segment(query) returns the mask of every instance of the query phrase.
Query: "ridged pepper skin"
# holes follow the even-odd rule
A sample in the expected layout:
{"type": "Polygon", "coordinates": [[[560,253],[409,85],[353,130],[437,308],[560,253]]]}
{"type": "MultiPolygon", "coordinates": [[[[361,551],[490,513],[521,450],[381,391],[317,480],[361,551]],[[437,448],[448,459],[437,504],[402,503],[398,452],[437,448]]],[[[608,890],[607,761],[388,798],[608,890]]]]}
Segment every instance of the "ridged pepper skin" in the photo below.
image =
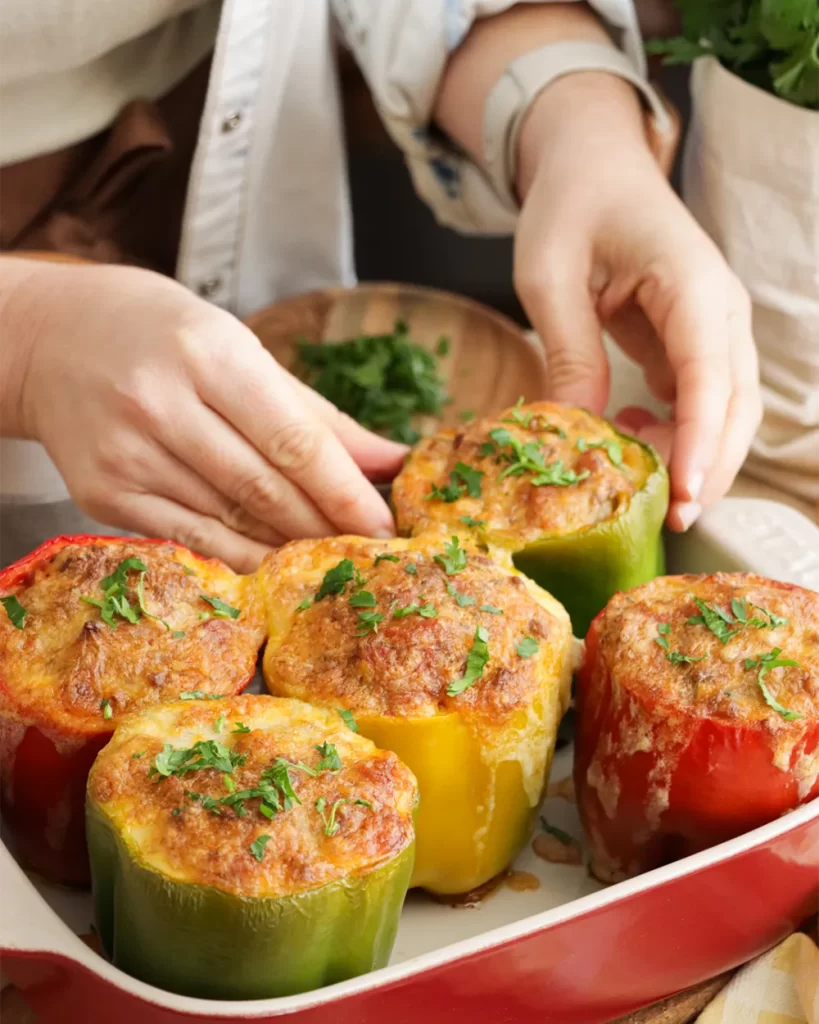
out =
{"type": "MultiPolygon", "coordinates": [[[[479,743],[457,714],[443,714],[430,718],[409,718],[360,716],[357,720],[361,733],[382,748],[392,750],[413,771],[423,795],[416,813],[416,859],[411,884],[441,896],[469,893],[506,869],[524,846],[530,834],[536,808],[530,805],[519,761],[504,761],[492,769],[484,762],[479,743]]],[[[545,767],[547,777],[551,758],[545,767]]]]}
{"type": "MultiPolygon", "coordinates": [[[[90,879],[85,837],[84,807],[87,775],[94,759],[112,735],[117,716],[106,721],[101,711],[90,719],[58,717],[47,697],[37,704],[24,703],[4,670],[4,657],[0,649],[0,776],[2,780],[2,810],[19,854],[29,867],[49,880],[76,886],[88,886],[90,879]]],[[[145,550],[169,541],[96,535],[71,535],[52,538],[15,563],[0,571],[0,597],[20,591],[36,568],[47,563],[68,545],[90,546],[117,542],[145,550]]],[[[204,566],[220,564],[175,545],[181,551],[204,566]]],[[[235,688],[242,689],[251,682],[251,674],[235,688]]]]}
{"type": "MultiPolygon", "coordinates": [[[[575,635],[583,637],[595,616],[616,592],[629,589],[665,573],[665,560],[661,532],[668,506],[669,488],[667,470],[656,452],[649,445],[641,444],[653,461],[654,468],[642,489],[632,496],[626,509],[612,519],[576,532],[538,540],[513,553],[515,566],[558,599],[570,614],[575,635]]],[[[636,439],[621,434],[624,439],[633,443],[636,439]]]]}
{"type": "Polygon", "coordinates": [[[282,898],[248,898],[222,892],[216,888],[175,881],[140,863],[101,810],[89,801],[87,812],[88,845],[94,881],[93,890],[97,927],[104,950],[117,967],[155,986],[186,995],[214,999],[255,999],[290,995],[338,982],[385,966],[390,957],[413,864],[414,851],[412,843],[391,860],[364,875],[330,883],[310,892],[282,898]]]}

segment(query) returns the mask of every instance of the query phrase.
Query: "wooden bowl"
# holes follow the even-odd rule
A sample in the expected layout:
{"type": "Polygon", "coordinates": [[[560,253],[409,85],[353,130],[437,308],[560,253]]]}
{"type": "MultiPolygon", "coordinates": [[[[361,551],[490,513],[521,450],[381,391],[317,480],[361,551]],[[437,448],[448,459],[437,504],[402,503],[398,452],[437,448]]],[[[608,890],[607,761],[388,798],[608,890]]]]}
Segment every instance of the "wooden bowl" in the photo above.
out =
{"type": "Polygon", "coordinates": [[[411,339],[433,352],[442,336],[449,338],[449,353],[439,360],[439,368],[452,398],[439,420],[429,418],[416,426],[426,435],[440,426],[457,426],[460,412],[470,410],[477,416],[493,413],[515,403],[521,395],[527,401],[544,396],[546,380],[545,362],[540,348],[511,320],[478,302],[447,292],[411,285],[387,283],[365,283],[351,289],[329,288],[283,300],[252,315],[245,322],[257,335],[266,349],[287,369],[294,369],[296,339],[330,343],[363,334],[390,333],[398,319],[406,321],[411,339]]]}

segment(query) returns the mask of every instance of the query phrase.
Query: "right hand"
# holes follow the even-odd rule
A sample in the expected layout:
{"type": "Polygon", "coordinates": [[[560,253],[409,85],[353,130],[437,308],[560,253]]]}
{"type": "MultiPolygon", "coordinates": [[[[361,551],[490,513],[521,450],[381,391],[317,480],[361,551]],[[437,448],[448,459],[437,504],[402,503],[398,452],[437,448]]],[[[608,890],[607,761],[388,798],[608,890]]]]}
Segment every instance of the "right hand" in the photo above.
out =
{"type": "MultiPolygon", "coordinates": [[[[172,279],[131,267],[30,264],[17,285],[25,299],[16,308],[28,311],[27,324],[16,331],[13,315],[4,322],[4,344],[27,348],[13,357],[19,366],[17,394],[3,396],[19,410],[13,434],[41,441],[58,467],[76,504],[96,520],[147,535],[173,538],[200,553],[220,557],[241,572],[255,569],[267,548],[294,538],[353,533],[386,538],[395,532],[389,508],[364,476],[388,478],[398,470],[407,449],[366,431],[285,370],[263,348],[253,333],[228,313],[203,301],[172,279]]],[[[24,261],[3,260],[8,269],[24,261]]]]}

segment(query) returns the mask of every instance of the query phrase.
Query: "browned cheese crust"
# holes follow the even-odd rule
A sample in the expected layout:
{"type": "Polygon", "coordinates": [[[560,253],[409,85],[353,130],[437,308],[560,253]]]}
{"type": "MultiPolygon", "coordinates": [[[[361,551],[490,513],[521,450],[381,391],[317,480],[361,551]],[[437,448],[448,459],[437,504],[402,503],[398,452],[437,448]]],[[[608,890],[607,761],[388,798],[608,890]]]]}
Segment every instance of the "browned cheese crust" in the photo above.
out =
{"type": "Polygon", "coordinates": [[[272,692],[367,714],[424,718],[444,711],[455,711],[489,725],[507,721],[517,710],[529,708],[546,672],[560,678],[570,636],[566,612],[551,597],[510,568],[501,566],[473,547],[468,548],[465,570],[449,575],[435,557],[445,557],[446,538],[436,534],[411,540],[373,541],[352,537],[290,543],[267,557],[259,574],[267,596],[269,636],[264,663],[265,677],[272,692]],[[448,686],[463,676],[478,626],[486,629],[489,659],[476,683],[456,696],[447,695],[448,686]],[[360,584],[347,584],[343,593],[315,601],[325,573],[344,559],[351,559],[360,575],[360,584]],[[539,644],[536,655],[523,658],[515,648],[524,637],[531,637],[539,644]],[[360,611],[373,611],[385,617],[365,633],[359,623],[360,611]],[[375,608],[354,607],[354,595],[361,591],[374,595],[375,608]],[[399,618],[395,616],[410,606],[433,608],[429,618],[417,612],[399,618]],[[375,563],[378,554],[391,556],[375,563]]]}
{"type": "Polygon", "coordinates": [[[291,895],[372,870],[405,849],[413,839],[412,814],[418,797],[414,777],[399,759],[349,730],[336,713],[266,696],[244,695],[210,702],[190,701],[158,706],[126,720],[96,760],[89,778],[88,797],[114,825],[136,860],[179,881],[187,881],[247,897],[291,895]],[[259,811],[260,799],[247,799],[242,817],[229,807],[219,806],[218,814],[202,806],[201,794],[217,800],[229,794],[223,771],[208,767],[177,777],[150,776],[150,768],[165,744],[184,749],[201,740],[214,740],[247,759],[229,775],[237,792],[257,786],[262,772],[279,758],[316,768],[322,756],[315,748],[327,742],[334,743],[343,766],[311,777],[295,768],[290,771],[291,784],[301,802],[269,819],[259,811]],[[326,825],[332,805],[340,799],[335,815],[337,831],[328,836],[326,825]],[[270,837],[259,861],[250,846],[264,835],[270,837]],[[326,802],[324,819],[315,806],[321,796],[326,802]],[[238,722],[250,732],[236,732],[238,722]]]}
{"type": "Polygon", "coordinates": [[[547,402],[540,402],[505,411],[496,418],[477,420],[458,430],[444,430],[418,443],[395,482],[392,492],[399,532],[406,535],[433,529],[464,532],[463,516],[480,521],[477,535],[514,550],[543,536],[569,533],[605,521],[624,511],[632,495],[643,486],[652,468],[650,457],[642,446],[617,434],[607,422],[582,410],[547,402]],[[584,477],[577,483],[534,485],[537,475],[530,471],[500,477],[510,466],[511,447],[494,441],[490,433],[501,428],[522,444],[538,444],[546,467],[561,462],[563,469],[584,477]],[[453,502],[430,497],[433,486],[446,487],[459,462],[482,472],[480,498],[466,493],[453,502]],[[588,447],[613,441],[623,458],[617,466],[605,447],[588,447]]]}
{"type": "MultiPolygon", "coordinates": [[[[110,731],[121,714],[195,690],[211,693],[233,693],[251,678],[265,629],[254,578],[238,576],[220,561],[201,559],[170,543],[142,544],[111,539],[103,543],[73,544],[60,549],[49,561],[36,565],[15,594],[28,613],[22,630],[14,628],[6,615],[0,616],[0,678],[10,700],[23,717],[85,732],[110,731]],[[144,575],[144,604],[154,619],[143,616],[134,624],[118,618],[115,630],[101,620],[100,610],[80,598],[102,599],[101,581],[129,557],[139,558],[149,569],[144,575]],[[237,619],[216,617],[202,594],[218,598],[241,611],[237,619]],[[104,719],[104,700],[110,707],[110,719],[104,719]]],[[[136,574],[130,574],[130,605],[135,605],[136,574]]]]}
{"type": "Polygon", "coordinates": [[[763,675],[764,684],[778,703],[810,720],[819,719],[819,593],[747,573],[720,573],[708,576],[685,575],[660,578],[614,597],[602,614],[600,655],[614,679],[647,703],[738,723],[766,721],[775,728],[783,727],[785,719],[767,704],[758,681],[760,657],[781,648],[779,657],[799,664],[774,668],[763,675]],[[740,630],[724,643],[705,625],[687,621],[701,614],[694,597],[722,610],[735,621],[725,624],[727,631],[740,630]],[[732,601],[743,602],[738,610],[749,623],[742,628],[732,608],[732,601]],[[675,654],[702,660],[674,663],[675,654]],[[769,613],[788,622],[773,625],[769,613]],[[746,668],[745,660],[757,663],[746,668]],[[765,625],[751,625],[753,619],[765,625]],[[667,648],[657,640],[666,640],[667,648]]]}

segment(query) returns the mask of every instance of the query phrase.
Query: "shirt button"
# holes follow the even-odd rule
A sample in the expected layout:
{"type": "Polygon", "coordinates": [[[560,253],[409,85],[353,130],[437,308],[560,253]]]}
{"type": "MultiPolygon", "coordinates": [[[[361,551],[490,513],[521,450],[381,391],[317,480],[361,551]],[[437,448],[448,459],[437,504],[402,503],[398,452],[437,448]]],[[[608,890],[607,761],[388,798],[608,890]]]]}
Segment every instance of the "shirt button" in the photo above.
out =
{"type": "Polygon", "coordinates": [[[242,115],[240,112],[236,111],[226,116],[222,123],[221,128],[222,133],[230,133],[241,123],[242,115]]]}
{"type": "Polygon", "coordinates": [[[216,277],[206,280],[199,285],[197,290],[200,297],[209,298],[213,296],[219,289],[222,283],[221,278],[216,277]]]}

